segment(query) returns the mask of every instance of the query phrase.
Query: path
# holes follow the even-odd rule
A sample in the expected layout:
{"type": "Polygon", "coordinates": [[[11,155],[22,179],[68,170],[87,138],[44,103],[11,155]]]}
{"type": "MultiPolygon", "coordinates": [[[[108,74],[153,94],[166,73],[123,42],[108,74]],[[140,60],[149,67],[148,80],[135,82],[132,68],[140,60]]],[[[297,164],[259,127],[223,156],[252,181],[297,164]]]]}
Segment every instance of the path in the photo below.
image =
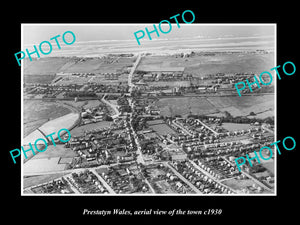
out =
{"type": "Polygon", "coordinates": [[[222,183],[215,178],[209,173],[200,167],[194,162],[191,160],[188,161],[197,169],[204,174],[217,183],[222,186],[230,190],[234,193],[236,193],[236,191],[230,187],[222,183]]]}
{"type": "Polygon", "coordinates": [[[97,177],[109,192],[111,194],[116,194],[114,191],[106,182],[96,171],[94,168],[89,168],[90,171],[94,173],[93,174],[97,176],[97,177]]]}
{"type": "Polygon", "coordinates": [[[171,169],[173,173],[177,176],[185,183],[193,190],[198,194],[204,194],[192,184],[177,171],[171,166],[168,163],[164,162],[163,164],[167,167],[171,169]]]}
{"type": "Polygon", "coordinates": [[[201,123],[201,124],[214,133],[214,134],[219,135],[219,133],[214,130],[201,121],[202,120],[197,119],[195,120],[201,123]]]}

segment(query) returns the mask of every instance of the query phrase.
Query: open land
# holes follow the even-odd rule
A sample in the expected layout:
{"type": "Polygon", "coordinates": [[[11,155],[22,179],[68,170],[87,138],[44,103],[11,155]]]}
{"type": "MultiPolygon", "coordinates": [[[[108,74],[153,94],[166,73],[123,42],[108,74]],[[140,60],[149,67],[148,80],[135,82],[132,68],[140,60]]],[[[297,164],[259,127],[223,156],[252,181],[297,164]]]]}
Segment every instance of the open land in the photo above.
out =
{"type": "Polygon", "coordinates": [[[200,53],[195,57],[184,58],[177,56],[178,57],[170,56],[155,56],[145,57],[141,62],[137,69],[145,71],[150,71],[168,68],[185,67],[184,72],[191,75],[201,77],[209,74],[224,73],[234,73],[247,72],[260,73],[264,71],[268,70],[274,66],[274,54],[251,54],[242,52],[238,53],[227,52],[209,53],[205,53],[200,53]]]}
{"type": "Polygon", "coordinates": [[[58,118],[71,112],[72,111],[68,108],[59,103],[51,102],[47,102],[39,100],[33,101],[27,101],[25,100],[23,104],[24,106],[23,116],[24,126],[24,136],[26,136],[37,128],[41,126],[41,125],[50,120],[58,118]]]}
{"type": "Polygon", "coordinates": [[[25,66],[24,68],[26,72],[25,75],[35,75],[37,78],[37,75],[55,75],[58,73],[112,73],[126,71],[127,67],[131,66],[135,59],[134,57],[119,57],[117,58],[108,56],[104,58],[91,58],[69,57],[50,57],[46,58],[34,59],[33,61],[25,60],[25,66]]]}
{"type": "Polygon", "coordinates": [[[172,116],[179,115],[186,116],[190,114],[204,115],[223,112],[227,111],[234,116],[248,116],[250,112],[258,113],[264,110],[264,114],[259,116],[269,117],[274,115],[274,95],[255,95],[253,96],[245,96],[241,98],[237,96],[210,97],[197,97],[175,98],[161,98],[156,104],[161,111],[162,115],[167,116],[172,116]]]}

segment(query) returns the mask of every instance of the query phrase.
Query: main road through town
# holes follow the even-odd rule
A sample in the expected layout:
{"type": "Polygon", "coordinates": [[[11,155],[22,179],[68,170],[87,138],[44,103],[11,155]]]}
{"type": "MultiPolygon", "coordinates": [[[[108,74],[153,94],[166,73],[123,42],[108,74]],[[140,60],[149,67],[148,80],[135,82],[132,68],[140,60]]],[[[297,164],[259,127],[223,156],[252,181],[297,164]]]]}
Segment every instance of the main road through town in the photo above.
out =
{"type": "Polygon", "coordinates": [[[141,54],[138,54],[136,62],[134,63],[132,68],[131,69],[131,70],[128,76],[128,82],[129,90],[130,94],[132,92],[132,88],[135,86],[132,82],[132,78],[133,74],[135,71],[141,59],[141,54]]]}
{"type": "Polygon", "coordinates": [[[130,112],[129,115],[129,121],[130,129],[134,138],[137,148],[137,162],[144,164],[145,164],[141,150],[141,147],[136,133],[132,126],[132,112],[134,111],[134,106],[132,100],[132,93],[135,86],[132,82],[132,80],[134,72],[138,65],[141,59],[141,55],[139,53],[136,61],[131,69],[131,70],[128,76],[128,83],[130,96],[128,100],[130,106],[132,110],[131,114],[130,112]]]}

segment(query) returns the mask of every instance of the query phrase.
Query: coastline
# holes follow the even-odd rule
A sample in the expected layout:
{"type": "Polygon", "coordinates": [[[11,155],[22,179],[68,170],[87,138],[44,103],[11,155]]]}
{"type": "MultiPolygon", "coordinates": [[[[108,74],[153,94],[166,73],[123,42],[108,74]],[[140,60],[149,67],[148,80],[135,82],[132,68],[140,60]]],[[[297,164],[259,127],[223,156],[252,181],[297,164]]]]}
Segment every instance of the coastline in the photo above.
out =
{"type": "MultiPolygon", "coordinates": [[[[106,40],[84,41],[75,42],[72,46],[65,46],[64,51],[53,51],[50,56],[43,56],[40,58],[55,57],[75,57],[80,56],[81,58],[90,57],[105,57],[111,54],[125,54],[132,53],[136,55],[141,54],[166,55],[182,53],[188,53],[192,51],[203,51],[210,52],[214,51],[218,52],[229,51],[255,51],[256,49],[269,50],[267,51],[274,50],[274,41],[273,37],[264,35],[265,36],[233,37],[200,37],[202,36],[179,38],[168,38],[160,37],[151,39],[153,40],[146,39],[142,40],[142,44],[138,45],[134,39],[126,40],[106,40]]],[[[29,48],[30,48],[30,45],[24,45],[29,48]]]]}

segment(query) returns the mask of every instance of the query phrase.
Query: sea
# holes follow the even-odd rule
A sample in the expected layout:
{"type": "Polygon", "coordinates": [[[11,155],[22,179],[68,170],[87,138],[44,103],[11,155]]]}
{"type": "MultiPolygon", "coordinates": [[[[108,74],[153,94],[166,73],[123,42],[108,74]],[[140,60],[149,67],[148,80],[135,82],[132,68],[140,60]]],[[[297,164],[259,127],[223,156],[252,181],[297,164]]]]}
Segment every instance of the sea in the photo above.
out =
{"type": "Polygon", "coordinates": [[[157,38],[150,40],[149,39],[141,40],[141,45],[138,45],[135,39],[129,40],[110,40],[86,41],[75,43],[69,46],[64,46],[63,50],[59,51],[53,51],[50,56],[66,56],[70,57],[74,56],[81,57],[100,57],[109,54],[126,54],[131,53],[135,54],[142,53],[146,53],[164,55],[189,52],[194,51],[213,52],[236,51],[248,51],[259,50],[274,51],[275,47],[275,40],[274,36],[259,36],[255,37],[235,37],[213,38],[198,37],[180,38],[157,38]]]}
{"type": "MultiPolygon", "coordinates": [[[[31,53],[33,46],[33,42],[37,47],[41,41],[48,40],[56,34],[61,34],[67,30],[72,31],[76,36],[76,41],[70,45],[66,45],[60,40],[61,49],[56,48],[54,40],[50,41],[53,45],[52,53],[48,55],[43,55],[43,57],[64,56],[70,57],[74,56],[81,57],[96,57],[111,54],[145,53],[158,54],[170,54],[182,52],[201,51],[244,51],[261,50],[274,51],[276,43],[276,26],[271,24],[204,24],[182,24],[179,29],[174,23],[172,26],[172,30],[166,34],[160,33],[158,37],[155,32],[151,34],[152,39],[150,41],[146,33],[144,38],[140,39],[140,46],[135,38],[134,33],[140,30],[145,31],[146,27],[153,30],[153,24],[103,24],[90,25],[92,24],[70,25],[63,24],[61,25],[26,25],[23,29],[23,42],[24,40],[23,52],[27,47],[31,53]]],[[[48,51],[46,43],[43,47],[44,52],[48,51]]],[[[161,29],[167,30],[165,27],[161,29]]]]}

